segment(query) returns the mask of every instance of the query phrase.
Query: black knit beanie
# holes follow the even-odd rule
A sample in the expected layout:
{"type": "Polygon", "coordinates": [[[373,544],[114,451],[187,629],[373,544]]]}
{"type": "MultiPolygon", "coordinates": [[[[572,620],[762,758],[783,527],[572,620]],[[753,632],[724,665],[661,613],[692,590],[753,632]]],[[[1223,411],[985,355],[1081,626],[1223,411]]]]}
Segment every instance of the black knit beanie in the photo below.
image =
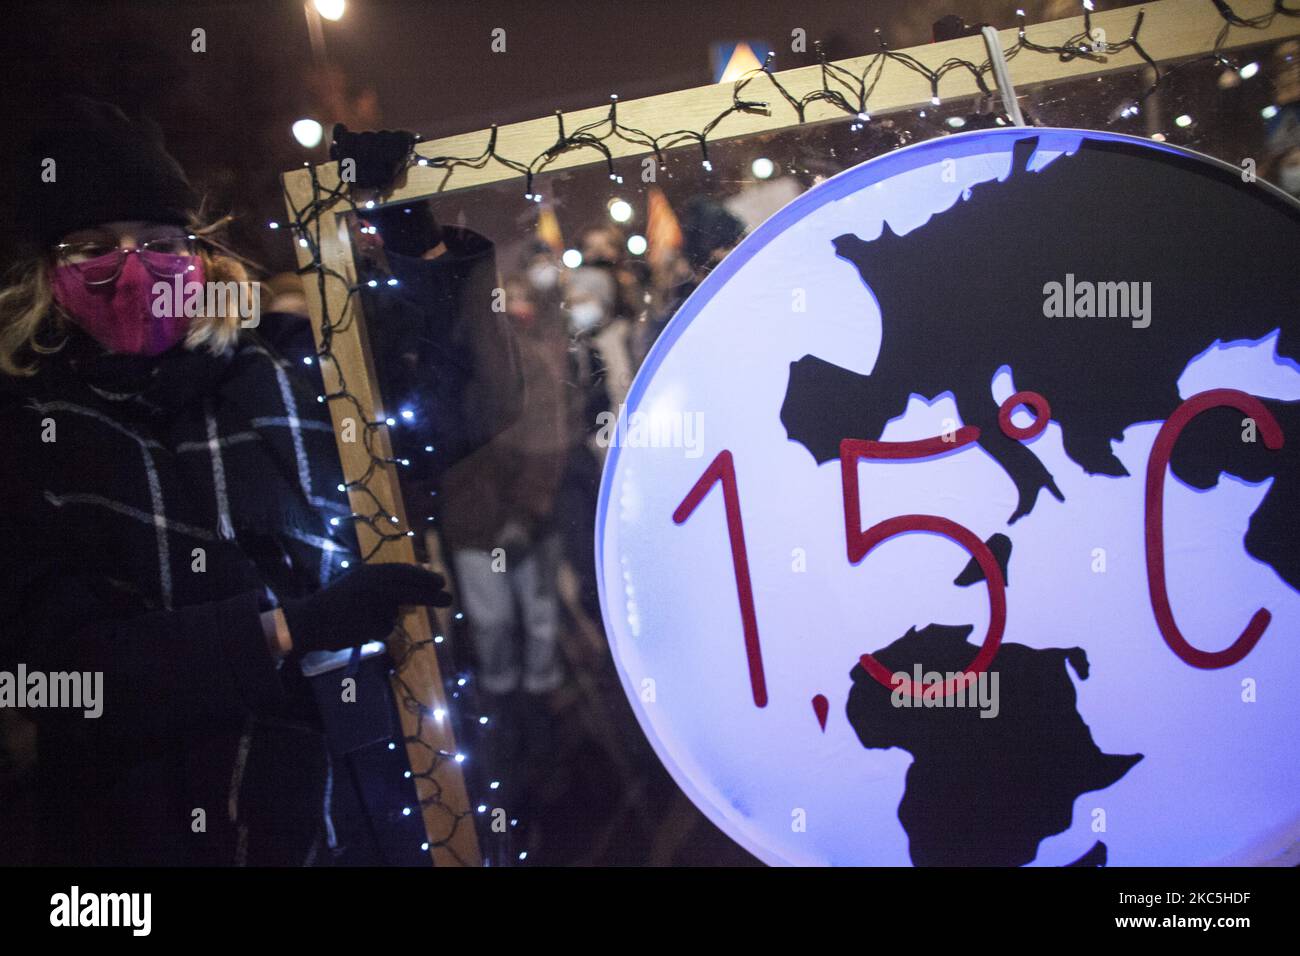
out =
{"type": "Polygon", "coordinates": [[[417,258],[443,241],[443,231],[435,218],[430,204],[426,200],[413,203],[387,206],[365,211],[362,214],[366,220],[377,226],[385,248],[399,254],[417,258]]]}
{"type": "Polygon", "coordinates": [[[71,97],[62,101],[60,114],[33,136],[20,175],[17,231],[27,240],[47,247],[71,231],[113,221],[148,221],[185,225],[198,207],[199,199],[176,160],[164,148],[161,132],[152,124],[130,121],[116,106],[87,98],[71,97]]]}

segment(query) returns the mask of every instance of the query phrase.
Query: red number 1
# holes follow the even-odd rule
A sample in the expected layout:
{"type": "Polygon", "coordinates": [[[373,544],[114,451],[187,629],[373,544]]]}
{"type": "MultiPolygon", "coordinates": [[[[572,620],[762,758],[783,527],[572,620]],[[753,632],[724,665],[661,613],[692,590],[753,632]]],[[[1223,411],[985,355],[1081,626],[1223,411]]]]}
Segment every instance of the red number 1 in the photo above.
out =
{"type": "Polygon", "coordinates": [[[744,638],[754,703],[759,709],[767,705],[767,695],[752,587],[750,576],[733,456],[729,450],[723,450],[713,460],[674,512],[673,521],[679,525],[685,522],[715,483],[721,482],[744,638]]]}

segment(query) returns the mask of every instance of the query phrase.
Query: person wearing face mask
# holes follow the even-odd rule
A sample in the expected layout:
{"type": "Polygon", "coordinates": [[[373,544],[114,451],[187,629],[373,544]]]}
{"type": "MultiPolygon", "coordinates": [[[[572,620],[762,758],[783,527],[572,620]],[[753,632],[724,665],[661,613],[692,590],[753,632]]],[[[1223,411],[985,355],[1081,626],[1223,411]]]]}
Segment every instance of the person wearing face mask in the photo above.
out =
{"type": "Polygon", "coordinates": [[[1259,166],[1259,177],[1270,181],[1295,198],[1300,199],[1300,41],[1288,39],[1277,46],[1270,55],[1270,77],[1273,87],[1273,102],[1277,112],[1268,122],[1263,154],[1259,166]]]}
{"type": "Polygon", "coordinates": [[[1274,119],[1266,143],[1265,153],[1260,170],[1261,176],[1275,184],[1294,198],[1300,199],[1300,104],[1293,103],[1284,107],[1274,119]]]}
{"type": "MultiPolygon", "coordinates": [[[[565,281],[565,303],[584,364],[589,366],[588,379],[599,384],[605,400],[605,408],[617,415],[630,387],[634,371],[630,346],[634,322],[644,307],[635,277],[619,263],[620,233],[612,227],[589,229],[584,235],[581,246],[582,263],[568,274],[565,281]]],[[[599,447],[597,454],[603,457],[604,449],[599,447]]]]}
{"type": "Polygon", "coordinates": [[[541,298],[547,298],[559,292],[560,270],[549,247],[543,246],[535,251],[532,258],[525,271],[525,277],[534,295],[541,298]]]}
{"type": "Polygon", "coordinates": [[[78,99],[37,135],[20,173],[20,209],[26,250],[0,291],[0,429],[9,445],[0,460],[0,629],[0,670],[82,675],[99,689],[95,708],[39,708],[25,712],[37,722],[40,863],[71,865],[309,864],[333,862],[343,849],[333,810],[353,771],[333,763],[304,673],[304,658],[386,639],[404,606],[449,604],[441,577],[416,566],[362,564],[349,524],[328,521],[349,514],[326,406],[315,399],[321,387],[269,348],[229,305],[223,310],[180,308],[168,290],[247,278],[239,264],[216,252],[197,227],[197,196],[156,132],[103,103],[78,99]]]}
{"type": "Polygon", "coordinates": [[[1276,165],[1275,181],[1280,187],[1294,198],[1300,199],[1300,146],[1296,146],[1279,155],[1276,165]]]}
{"type": "Polygon", "coordinates": [[[646,323],[647,333],[642,340],[640,354],[644,356],[675,313],[699,286],[705,278],[740,241],[745,232],[743,223],[720,203],[708,196],[698,194],[687,203],[683,226],[682,263],[689,272],[685,279],[671,288],[662,307],[654,320],[646,323]]]}
{"type": "MultiPolygon", "coordinates": [[[[448,469],[512,425],[524,408],[524,380],[515,328],[500,308],[499,281],[494,242],[470,228],[439,223],[428,200],[366,210],[364,223],[377,231],[365,234],[360,263],[361,294],[380,391],[388,408],[402,419],[389,433],[396,456],[412,463],[403,473],[408,520],[433,532],[449,504],[437,494],[448,469]]],[[[349,137],[377,135],[348,132],[349,137]]]]}
{"type": "Polygon", "coordinates": [[[536,301],[531,283],[520,274],[503,282],[506,313],[515,330],[525,378],[526,403],[515,424],[450,468],[439,496],[443,504],[442,537],[451,555],[458,595],[464,607],[476,665],[475,674],[498,729],[483,757],[489,773],[503,778],[503,797],[512,806],[521,805],[532,788],[523,756],[552,750],[550,706],[567,678],[560,646],[560,601],[556,583],[562,544],[555,508],[568,450],[569,388],[566,379],[568,339],[556,308],[547,309],[536,301]]]}

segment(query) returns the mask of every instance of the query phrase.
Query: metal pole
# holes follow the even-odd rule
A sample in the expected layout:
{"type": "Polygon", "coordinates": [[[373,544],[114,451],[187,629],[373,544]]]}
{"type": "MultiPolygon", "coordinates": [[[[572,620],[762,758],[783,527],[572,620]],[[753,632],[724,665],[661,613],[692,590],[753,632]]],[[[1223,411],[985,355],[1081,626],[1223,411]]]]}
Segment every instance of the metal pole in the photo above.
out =
{"type": "Polygon", "coordinates": [[[304,7],[314,64],[319,67],[325,60],[323,27],[320,15],[311,2],[305,2],[304,7]]]}
{"type": "Polygon", "coordinates": [[[1001,95],[1005,112],[1015,126],[1027,126],[1019,106],[1015,90],[1010,78],[1006,58],[1001,48],[996,29],[990,26],[984,26],[981,31],[992,68],[996,84],[1001,95]]]}

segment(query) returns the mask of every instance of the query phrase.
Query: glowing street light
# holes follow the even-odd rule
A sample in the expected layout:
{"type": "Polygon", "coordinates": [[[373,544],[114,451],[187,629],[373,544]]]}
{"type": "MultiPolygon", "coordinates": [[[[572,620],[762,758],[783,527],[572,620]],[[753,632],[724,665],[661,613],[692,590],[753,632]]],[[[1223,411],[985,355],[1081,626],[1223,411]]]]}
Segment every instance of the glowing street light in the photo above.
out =
{"type": "Polygon", "coordinates": [[[345,9],[345,0],[312,0],[303,6],[314,63],[319,66],[325,62],[323,19],[338,21],[343,16],[345,9]]]}
{"type": "Polygon", "coordinates": [[[294,122],[292,126],[292,132],[295,139],[304,147],[310,149],[316,147],[321,142],[323,135],[323,127],[318,121],[308,118],[303,118],[294,122]]]}
{"type": "Polygon", "coordinates": [[[345,0],[312,0],[313,5],[317,13],[325,19],[332,21],[338,21],[344,14],[346,5],[345,0]]]}
{"type": "Polygon", "coordinates": [[[621,223],[627,222],[632,218],[633,210],[630,204],[625,201],[620,199],[616,199],[611,202],[608,207],[611,218],[615,221],[621,223]]]}

